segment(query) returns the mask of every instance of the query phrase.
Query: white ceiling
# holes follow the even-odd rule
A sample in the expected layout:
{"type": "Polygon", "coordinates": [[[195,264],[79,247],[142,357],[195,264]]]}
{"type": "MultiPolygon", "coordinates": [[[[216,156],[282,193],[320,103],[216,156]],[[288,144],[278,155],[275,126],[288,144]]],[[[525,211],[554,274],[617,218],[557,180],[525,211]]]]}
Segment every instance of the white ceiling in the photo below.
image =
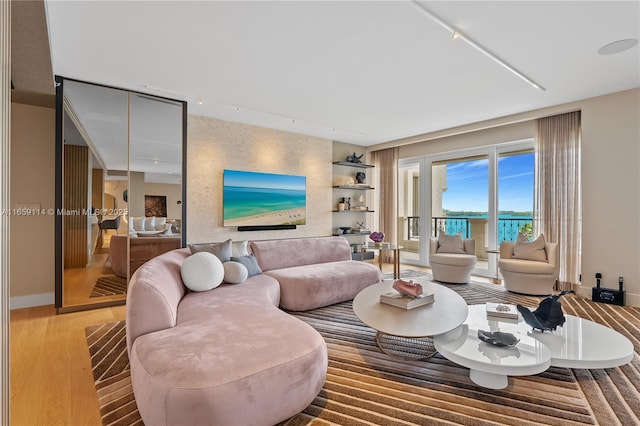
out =
{"type": "Polygon", "coordinates": [[[640,38],[640,1],[469,1],[425,2],[421,3],[441,19],[546,88],[537,90],[458,38],[424,13],[416,3],[407,1],[195,1],[46,1],[46,7],[54,74],[189,101],[189,113],[295,132],[366,146],[433,131],[614,92],[640,87],[640,46],[615,55],[598,55],[598,48],[620,39],[640,38]]]}

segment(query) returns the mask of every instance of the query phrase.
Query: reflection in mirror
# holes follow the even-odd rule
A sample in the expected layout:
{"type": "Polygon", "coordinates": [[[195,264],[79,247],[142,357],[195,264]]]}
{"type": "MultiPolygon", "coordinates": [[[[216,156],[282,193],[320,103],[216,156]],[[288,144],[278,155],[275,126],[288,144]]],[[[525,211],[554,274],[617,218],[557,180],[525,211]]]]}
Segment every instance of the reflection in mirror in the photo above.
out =
{"type": "Polygon", "coordinates": [[[58,119],[62,123],[58,131],[58,171],[56,205],[64,213],[57,216],[56,234],[57,258],[56,308],[61,312],[125,303],[129,277],[143,263],[162,252],[183,246],[184,236],[182,230],[184,188],[182,184],[185,103],[57,77],[62,83],[58,98],[58,119]]]}
{"type": "Polygon", "coordinates": [[[126,207],[110,189],[114,184],[127,189],[128,141],[128,92],[74,81],[65,81],[63,92],[64,119],[63,128],[63,208],[66,214],[62,215],[63,251],[64,261],[62,303],[64,307],[79,306],[96,302],[119,301],[126,297],[127,274],[116,274],[110,257],[109,246],[111,235],[120,233],[126,207]],[[115,177],[110,175],[110,170],[121,170],[115,177]]]}
{"type": "Polygon", "coordinates": [[[129,270],[131,274],[151,257],[182,246],[182,143],[183,135],[181,103],[142,94],[131,93],[130,98],[130,112],[129,179],[129,270]]]}

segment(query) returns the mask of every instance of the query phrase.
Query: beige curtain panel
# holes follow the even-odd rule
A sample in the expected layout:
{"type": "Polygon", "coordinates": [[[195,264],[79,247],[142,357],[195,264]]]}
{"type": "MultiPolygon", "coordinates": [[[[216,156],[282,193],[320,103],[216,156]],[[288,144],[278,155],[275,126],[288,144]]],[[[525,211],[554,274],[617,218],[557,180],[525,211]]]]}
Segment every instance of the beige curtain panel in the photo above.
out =
{"type": "Polygon", "coordinates": [[[534,235],[544,234],[546,241],[557,242],[560,250],[560,266],[558,282],[558,290],[570,289],[572,284],[578,283],[581,266],[581,228],[582,224],[581,201],[581,168],[580,164],[581,148],[581,116],[579,111],[543,118],[537,120],[535,175],[534,224],[534,235]]]}
{"type": "MultiPolygon", "coordinates": [[[[397,244],[398,240],[397,235],[397,188],[398,182],[397,173],[398,155],[399,149],[396,147],[372,152],[371,157],[372,163],[377,168],[379,195],[376,209],[378,212],[378,231],[385,233],[385,242],[393,244],[397,244]]],[[[386,251],[380,251],[383,262],[392,262],[392,252],[386,251]]]]}

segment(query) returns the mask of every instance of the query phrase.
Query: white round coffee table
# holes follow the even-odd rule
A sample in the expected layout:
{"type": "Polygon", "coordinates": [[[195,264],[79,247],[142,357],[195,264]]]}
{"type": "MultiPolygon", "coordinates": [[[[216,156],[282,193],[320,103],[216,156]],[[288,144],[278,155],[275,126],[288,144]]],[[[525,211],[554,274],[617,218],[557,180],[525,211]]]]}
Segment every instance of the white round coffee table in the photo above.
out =
{"type": "Polygon", "coordinates": [[[504,320],[487,317],[485,304],[468,306],[469,314],[463,325],[457,329],[434,338],[434,345],[441,354],[452,361],[471,369],[470,376],[473,381],[483,386],[498,389],[507,386],[508,375],[527,375],[540,373],[550,366],[570,368],[611,368],[625,364],[633,360],[634,350],[631,341],[615,330],[585,319],[565,314],[566,323],[552,331],[533,331],[531,326],[525,323],[519,313],[517,320],[504,320]],[[499,331],[513,334],[521,340],[515,347],[525,356],[515,359],[495,361],[491,359],[505,350],[480,341],[477,336],[478,329],[489,331],[499,331]],[[540,370],[544,365],[548,356],[548,366],[540,370]],[[537,358],[540,362],[537,366],[537,358]]]}
{"type": "Polygon", "coordinates": [[[428,357],[435,353],[430,337],[450,331],[463,323],[467,316],[467,304],[460,295],[444,286],[424,280],[420,281],[425,292],[433,291],[434,295],[434,302],[426,305],[407,310],[386,304],[380,302],[380,295],[392,291],[393,280],[385,280],[380,283],[369,286],[356,295],[353,301],[353,309],[355,314],[364,323],[378,331],[376,339],[381,350],[387,354],[416,359],[428,357]]]}
{"type": "MultiPolygon", "coordinates": [[[[540,373],[548,369],[551,364],[550,350],[543,344],[523,333],[512,333],[520,340],[515,347],[497,347],[482,341],[477,336],[478,328],[466,323],[456,329],[442,335],[434,337],[434,346],[441,355],[454,362],[470,369],[470,377],[473,382],[484,387],[495,389],[505,388],[508,384],[508,376],[525,375],[532,375],[540,373]]],[[[480,329],[489,330],[488,326],[480,329]]]]}

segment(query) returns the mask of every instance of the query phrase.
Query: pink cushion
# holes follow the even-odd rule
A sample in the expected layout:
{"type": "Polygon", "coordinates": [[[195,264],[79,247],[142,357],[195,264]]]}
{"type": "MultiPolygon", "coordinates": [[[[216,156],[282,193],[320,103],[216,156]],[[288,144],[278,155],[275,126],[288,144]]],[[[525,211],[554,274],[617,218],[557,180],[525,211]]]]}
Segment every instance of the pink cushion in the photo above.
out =
{"type": "Polygon", "coordinates": [[[381,274],[378,268],[368,263],[349,260],[347,261],[335,262],[286,268],[268,271],[264,274],[274,277],[280,284],[281,292],[280,306],[284,309],[295,311],[301,311],[313,309],[352,299],[364,288],[380,281],[381,274]]]}
{"type": "Polygon", "coordinates": [[[314,264],[347,260],[351,260],[351,248],[345,237],[319,237],[317,238],[310,238],[279,240],[255,241],[250,243],[251,250],[254,253],[259,265],[263,272],[271,270],[314,264]]]}
{"type": "MultiPolygon", "coordinates": [[[[223,425],[276,424],[298,413],[311,403],[323,386],[327,368],[327,352],[324,340],[312,327],[273,306],[229,303],[220,305],[207,312],[207,316],[198,321],[187,321],[173,328],[139,337],[134,343],[131,352],[131,377],[138,408],[146,425],[223,425]]],[[[229,287],[238,288],[244,284],[229,287]]]]}
{"type": "Polygon", "coordinates": [[[187,290],[182,281],[180,274],[182,261],[191,254],[189,249],[178,249],[164,254],[149,261],[146,266],[137,270],[133,275],[127,292],[126,331],[127,343],[129,350],[133,341],[141,335],[176,326],[177,316],[177,307],[187,290]]]}

